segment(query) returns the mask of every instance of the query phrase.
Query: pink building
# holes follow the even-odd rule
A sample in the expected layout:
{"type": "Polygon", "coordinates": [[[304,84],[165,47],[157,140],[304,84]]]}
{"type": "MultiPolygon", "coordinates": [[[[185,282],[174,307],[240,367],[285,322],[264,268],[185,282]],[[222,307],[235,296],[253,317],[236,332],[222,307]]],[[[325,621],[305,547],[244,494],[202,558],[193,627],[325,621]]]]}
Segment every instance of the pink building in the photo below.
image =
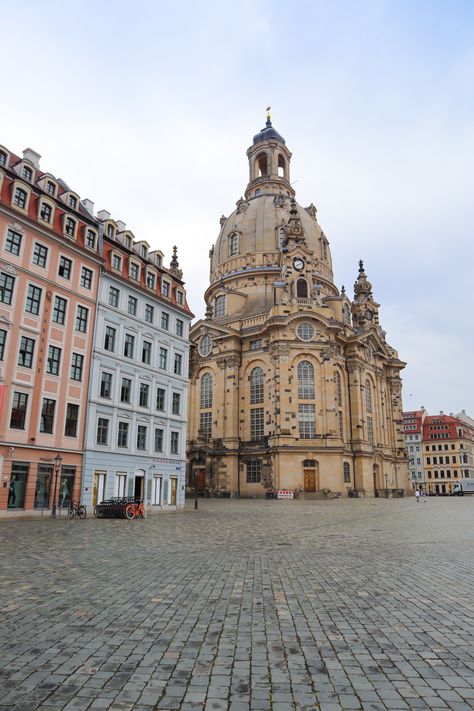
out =
{"type": "Polygon", "coordinates": [[[30,149],[24,150],[22,159],[0,145],[0,510],[51,508],[56,490],[56,505],[67,506],[70,500],[79,500],[82,470],[90,361],[101,260],[98,251],[98,225],[92,214],[92,203],[82,199],[62,181],[39,169],[39,155],[30,149]]]}

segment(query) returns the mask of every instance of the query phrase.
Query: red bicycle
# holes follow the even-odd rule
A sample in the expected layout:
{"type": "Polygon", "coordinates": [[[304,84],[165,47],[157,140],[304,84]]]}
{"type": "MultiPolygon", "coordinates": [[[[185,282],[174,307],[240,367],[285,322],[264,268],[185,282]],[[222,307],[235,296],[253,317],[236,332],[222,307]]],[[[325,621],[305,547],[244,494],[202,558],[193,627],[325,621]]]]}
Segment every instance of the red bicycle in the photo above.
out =
{"type": "Polygon", "coordinates": [[[136,518],[144,518],[144,508],[142,499],[137,499],[133,502],[128,504],[125,509],[125,516],[128,520],[132,520],[136,518]]]}

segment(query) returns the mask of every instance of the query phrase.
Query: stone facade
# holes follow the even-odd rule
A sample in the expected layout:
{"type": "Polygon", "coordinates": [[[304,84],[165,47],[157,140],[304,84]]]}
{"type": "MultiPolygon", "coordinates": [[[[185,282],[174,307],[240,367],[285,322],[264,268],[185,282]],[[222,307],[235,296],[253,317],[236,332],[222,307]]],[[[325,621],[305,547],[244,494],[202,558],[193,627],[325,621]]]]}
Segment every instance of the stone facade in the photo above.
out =
{"type": "Polygon", "coordinates": [[[304,208],[297,204],[290,180],[291,153],[269,120],[247,151],[251,180],[230,217],[221,216],[219,237],[210,252],[210,284],[205,294],[206,317],[193,325],[191,335],[188,466],[188,486],[235,494],[263,496],[276,489],[303,490],[308,496],[331,492],[344,495],[400,492],[408,489],[408,468],[404,449],[400,370],[405,366],[387,340],[379,322],[379,310],[361,261],[352,300],[334,285],[329,243],[318,222],[315,205],[304,208]]]}

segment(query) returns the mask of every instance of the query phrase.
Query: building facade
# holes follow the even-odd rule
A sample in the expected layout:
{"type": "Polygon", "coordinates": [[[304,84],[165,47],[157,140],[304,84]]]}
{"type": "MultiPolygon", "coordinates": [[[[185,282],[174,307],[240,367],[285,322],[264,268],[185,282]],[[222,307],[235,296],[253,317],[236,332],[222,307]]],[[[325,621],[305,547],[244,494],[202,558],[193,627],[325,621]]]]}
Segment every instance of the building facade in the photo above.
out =
{"type": "Polygon", "coordinates": [[[425,417],[423,425],[423,450],[424,468],[426,475],[427,493],[435,495],[449,495],[452,491],[454,482],[464,479],[474,478],[474,429],[469,423],[469,419],[463,412],[464,418],[462,419],[451,414],[446,416],[442,411],[439,415],[425,417]]]}
{"type": "Polygon", "coordinates": [[[175,251],[170,268],[166,269],[162,264],[163,254],[157,251],[151,252],[147,242],[137,240],[121,221],[115,222],[105,210],[98,214],[103,235],[102,252],[104,259],[104,270],[100,281],[98,306],[92,363],[82,502],[88,507],[113,496],[135,496],[143,498],[152,510],[181,508],[184,504],[185,464],[185,435],[188,388],[189,326],[192,315],[186,303],[186,296],[175,251]]]}
{"type": "Polygon", "coordinates": [[[268,118],[265,128],[256,135],[248,152],[249,182],[232,215],[221,217],[219,238],[210,253],[210,284],[205,294],[206,316],[191,328],[190,398],[189,403],[188,486],[261,497],[276,489],[302,490],[309,496],[329,491],[344,495],[354,492],[371,495],[408,490],[408,471],[403,438],[400,372],[405,365],[387,342],[379,321],[379,310],[361,261],[352,300],[334,285],[329,241],[318,223],[315,205],[304,208],[297,204],[290,180],[291,152],[268,118]]]}
{"type": "Polygon", "coordinates": [[[21,158],[0,145],[0,469],[1,473],[0,510],[50,508],[53,504],[67,506],[72,498],[79,500],[89,377],[89,369],[101,259],[98,253],[98,226],[84,201],[62,181],[40,170],[40,155],[28,148],[21,158]]]}
{"type": "Polygon", "coordinates": [[[423,452],[423,424],[426,413],[423,407],[420,410],[407,412],[403,412],[403,421],[405,442],[405,446],[408,458],[409,478],[413,489],[417,489],[422,490],[426,483],[424,471],[423,452]]]}

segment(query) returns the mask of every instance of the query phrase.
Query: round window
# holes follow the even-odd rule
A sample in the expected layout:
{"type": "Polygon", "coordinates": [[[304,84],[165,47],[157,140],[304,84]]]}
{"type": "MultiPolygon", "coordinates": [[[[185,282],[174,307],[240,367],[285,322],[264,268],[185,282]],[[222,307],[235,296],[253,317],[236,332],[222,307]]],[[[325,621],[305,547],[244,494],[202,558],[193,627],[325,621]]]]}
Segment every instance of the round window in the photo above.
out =
{"type": "Polygon", "coordinates": [[[198,349],[201,356],[205,357],[209,355],[212,349],[212,342],[210,336],[206,334],[200,339],[198,349]]]}
{"type": "Polygon", "coordinates": [[[301,322],[297,327],[297,332],[296,330],[297,335],[301,340],[305,341],[309,341],[313,339],[315,334],[314,328],[312,324],[308,322],[301,322]]]}

